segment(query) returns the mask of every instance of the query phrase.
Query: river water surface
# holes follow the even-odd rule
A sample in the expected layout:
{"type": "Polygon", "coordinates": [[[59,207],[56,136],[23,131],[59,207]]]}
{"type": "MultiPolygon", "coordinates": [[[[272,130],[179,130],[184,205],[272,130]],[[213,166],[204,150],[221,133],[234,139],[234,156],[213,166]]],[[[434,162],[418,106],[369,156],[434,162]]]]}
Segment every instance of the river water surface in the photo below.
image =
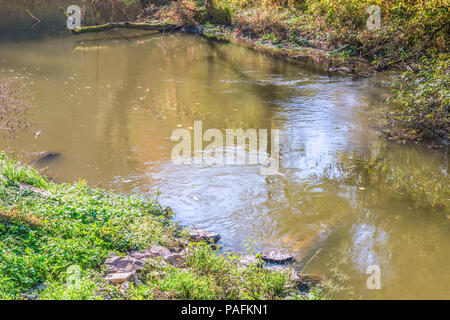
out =
{"type": "Polygon", "coordinates": [[[90,185],[151,197],[159,190],[161,204],[171,206],[181,223],[221,233],[224,247],[244,250],[250,239],[257,250],[270,246],[287,247],[304,263],[317,254],[306,267],[307,272],[326,275],[334,284],[347,288],[337,293],[336,297],[391,298],[450,298],[450,243],[448,203],[448,151],[388,143],[370,129],[365,107],[382,99],[386,92],[373,80],[353,80],[348,77],[330,77],[314,71],[313,66],[296,66],[263,55],[243,47],[209,41],[194,35],[178,34],[169,35],[113,32],[100,35],[74,36],[57,28],[47,28],[41,33],[38,26],[33,32],[4,30],[0,42],[0,78],[18,77],[35,96],[39,123],[45,130],[36,138],[28,133],[14,140],[1,140],[0,147],[32,159],[45,151],[59,152],[61,156],[42,169],[59,182],[72,182],[84,178],[90,185]],[[170,158],[175,143],[169,139],[174,129],[181,128],[192,130],[195,121],[203,121],[203,129],[280,129],[280,175],[262,176],[258,165],[175,165],[170,158]],[[382,290],[368,290],[366,269],[371,265],[378,265],[381,271],[382,290]],[[426,205],[427,197],[415,196],[419,192],[444,197],[434,209],[426,205]],[[382,174],[387,166],[392,175],[382,174]],[[378,161],[384,161],[385,167],[377,166],[378,161]]]}

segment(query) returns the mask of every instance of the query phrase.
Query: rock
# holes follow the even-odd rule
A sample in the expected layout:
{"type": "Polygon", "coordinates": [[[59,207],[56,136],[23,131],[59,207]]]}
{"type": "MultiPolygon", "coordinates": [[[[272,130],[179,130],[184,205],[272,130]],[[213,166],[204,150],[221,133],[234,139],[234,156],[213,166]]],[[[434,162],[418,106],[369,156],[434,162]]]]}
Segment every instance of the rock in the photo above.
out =
{"type": "Polygon", "coordinates": [[[27,300],[38,300],[39,296],[39,294],[47,288],[47,284],[43,283],[41,283],[39,284],[34,286],[26,293],[21,294],[18,296],[22,299],[27,300]]]}
{"type": "Polygon", "coordinates": [[[45,283],[41,283],[35,286],[35,291],[39,292],[39,293],[43,291],[47,288],[47,284],[45,283]]]}
{"type": "Polygon", "coordinates": [[[136,272],[116,272],[118,273],[113,273],[109,274],[104,277],[105,280],[110,282],[113,284],[121,284],[131,280],[134,277],[135,273],[136,272]]]}
{"type": "Polygon", "coordinates": [[[167,262],[165,260],[161,259],[156,260],[154,259],[148,259],[146,262],[148,266],[150,266],[155,269],[164,268],[167,266],[167,262]]]}
{"type": "Polygon", "coordinates": [[[114,254],[105,260],[106,269],[111,273],[105,279],[113,283],[123,283],[123,277],[128,276],[129,273],[134,273],[139,272],[143,269],[145,265],[150,266],[157,269],[166,267],[168,263],[177,267],[183,267],[186,263],[186,259],[182,254],[170,252],[172,251],[167,248],[159,245],[155,245],[143,252],[130,252],[127,256],[123,257],[114,254]],[[114,279],[118,276],[118,280],[114,279]]]}
{"type": "Polygon", "coordinates": [[[181,254],[175,253],[173,254],[172,254],[166,258],[166,261],[170,263],[170,264],[175,266],[178,267],[182,266],[186,264],[186,260],[181,254]]]}
{"type": "Polygon", "coordinates": [[[255,256],[251,255],[244,255],[246,256],[242,256],[238,261],[239,266],[248,267],[252,265],[261,266],[261,261],[256,258],[255,256]]]}
{"type": "Polygon", "coordinates": [[[294,261],[294,255],[291,254],[281,249],[267,249],[262,252],[262,259],[267,262],[271,263],[282,264],[290,263],[294,261]]]}
{"type": "Polygon", "coordinates": [[[151,253],[141,252],[134,251],[130,253],[126,256],[133,258],[137,260],[140,260],[144,261],[148,259],[152,259],[156,256],[155,255],[151,253]]]}
{"type": "Polygon", "coordinates": [[[125,273],[135,271],[140,271],[143,267],[145,265],[145,261],[128,256],[122,258],[122,257],[118,256],[114,256],[107,259],[106,259],[105,263],[108,271],[111,272],[118,272],[125,273]]]}
{"type": "Polygon", "coordinates": [[[159,245],[153,245],[152,247],[144,251],[144,254],[148,255],[152,258],[161,257],[164,259],[173,253],[167,248],[159,245]]]}
{"type": "Polygon", "coordinates": [[[310,287],[305,283],[301,282],[297,282],[297,290],[299,290],[301,292],[305,293],[309,291],[310,289],[310,287]]]}
{"type": "Polygon", "coordinates": [[[111,273],[124,273],[136,271],[141,271],[146,263],[155,267],[166,267],[166,260],[171,256],[171,263],[179,263],[181,255],[176,256],[167,248],[159,245],[155,245],[148,249],[143,252],[139,252],[135,251],[130,253],[126,256],[122,257],[115,255],[111,256],[105,260],[106,269],[111,273]]]}
{"type": "Polygon", "coordinates": [[[148,249],[143,252],[139,252],[135,251],[128,254],[128,256],[138,260],[144,261],[144,262],[149,259],[153,259],[160,258],[165,259],[172,254],[171,250],[165,247],[158,245],[153,245],[152,247],[148,249]]]}
{"type": "Polygon", "coordinates": [[[192,240],[197,241],[205,241],[209,243],[216,243],[220,240],[221,236],[220,234],[199,229],[196,229],[189,231],[189,235],[192,240]]]}
{"type": "Polygon", "coordinates": [[[43,152],[38,159],[34,162],[35,165],[40,166],[48,165],[49,164],[61,156],[61,154],[56,152],[43,152]]]}

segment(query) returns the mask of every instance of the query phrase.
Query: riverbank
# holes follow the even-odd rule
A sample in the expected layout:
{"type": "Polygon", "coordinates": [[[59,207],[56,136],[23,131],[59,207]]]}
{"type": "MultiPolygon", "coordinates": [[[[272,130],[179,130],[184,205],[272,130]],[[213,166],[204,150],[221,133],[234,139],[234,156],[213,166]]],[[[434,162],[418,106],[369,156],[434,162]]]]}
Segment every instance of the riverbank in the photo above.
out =
{"type": "Polygon", "coordinates": [[[303,61],[312,62],[331,76],[337,74],[352,74],[355,78],[368,77],[378,71],[395,70],[399,72],[389,85],[392,90],[391,97],[379,105],[373,105],[369,111],[375,128],[388,139],[402,143],[421,142],[434,146],[447,146],[449,142],[450,125],[448,116],[450,96],[450,77],[448,48],[449,10],[438,0],[426,2],[414,1],[406,4],[401,1],[376,2],[380,9],[380,25],[370,29],[367,24],[374,24],[366,10],[373,2],[348,0],[336,2],[320,0],[294,1],[290,2],[266,1],[258,5],[250,1],[217,0],[213,1],[186,1],[169,2],[159,6],[147,2],[148,6],[139,17],[139,21],[157,21],[179,25],[199,26],[186,28],[187,31],[199,33],[209,38],[242,44],[271,55],[292,61],[303,61]]]}
{"type": "Polygon", "coordinates": [[[249,251],[245,257],[214,250],[205,240],[209,235],[182,229],[173,220],[174,213],[169,209],[163,209],[156,199],[144,199],[91,188],[83,181],[71,184],[55,184],[30,167],[21,165],[2,154],[0,162],[0,247],[0,299],[287,299],[321,299],[317,280],[298,274],[292,265],[274,268],[266,266],[259,256],[249,251]]]}

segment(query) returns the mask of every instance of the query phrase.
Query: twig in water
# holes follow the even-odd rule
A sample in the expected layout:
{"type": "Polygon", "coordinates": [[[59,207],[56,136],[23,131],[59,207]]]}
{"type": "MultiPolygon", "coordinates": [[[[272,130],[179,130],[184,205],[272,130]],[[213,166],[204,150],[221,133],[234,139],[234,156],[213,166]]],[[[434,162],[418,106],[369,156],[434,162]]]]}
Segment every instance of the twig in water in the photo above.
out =
{"type": "Polygon", "coordinates": [[[305,270],[307,265],[324,249],[322,248],[321,248],[317,250],[314,254],[304,265],[300,273],[303,274],[304,270],[305,270]]]}
{"type": "Polygon", "coordinates": [[[31,13],[29,9],[25,9],[28,14],[35,20],[36,20],[38,24],[39,23],[42,21],[36,17],[31,13]]]}

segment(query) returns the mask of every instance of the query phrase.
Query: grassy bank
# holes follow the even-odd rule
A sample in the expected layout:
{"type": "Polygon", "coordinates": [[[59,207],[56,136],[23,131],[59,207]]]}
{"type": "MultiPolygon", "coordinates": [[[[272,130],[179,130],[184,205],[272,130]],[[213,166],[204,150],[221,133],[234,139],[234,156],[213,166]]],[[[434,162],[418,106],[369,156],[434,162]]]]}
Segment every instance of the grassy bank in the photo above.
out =
{"type": "Polygon", "coordinates": [[[166,1],[161,5],[154,5],[150,0],[140,19],[165,21],[177,24],[199,24],[204,26],[203,33],[208,36],[228,40],[245,40],[246,44],[272,54],[292,59],[302,59],[306,56],[317,58],[330,71],[352,73],[358,76],[369,76],[375,72],[393,69],[403,72],[392,81],[392,97],[381,106],[374,106],[372,111],[376,126],[382,134],[391,139],[403,142],[410,141],[430,141],[435,144],[448,145],[450,129],[448,114],[449,110],[449,53],[450,15],[447,1],[395,0],[384,1],[378,0],[292,0],[287,1],[273,0],[184,0],[180,1],[166,1]],[[377,5],[381,10],[380,28],[368,29],[369,14],[366,9],[371,5],[377,5]]]}
{"type": "Polygon", "coordinates": [[[7,299],[282,299],[287,297],[302,299],[319,299],[318,290],[314,289],[308,292],[300,291],[304,284],[291,278],[291,269],[274,271],[252,264],[246,268],[239,264],[237,256],[228,256],[213,250],[207,244],[190,241],[173,221],[170,210],[163,210],[156,199],[144,199],[91,188],[82,181],[72,184],[56,184],[48,180],[30,167],[21,166],[3,154],[0,160],[0,299],[7,299]],[[113,253],[122,256],[131,251],[142,251],[156,244],[178,251],[184,248],[187,253],[185,266],[181,267],[148,262],[137,278],[126,286],[113,285],[103,279],[107,271],[103,262],[113,253]]]}

